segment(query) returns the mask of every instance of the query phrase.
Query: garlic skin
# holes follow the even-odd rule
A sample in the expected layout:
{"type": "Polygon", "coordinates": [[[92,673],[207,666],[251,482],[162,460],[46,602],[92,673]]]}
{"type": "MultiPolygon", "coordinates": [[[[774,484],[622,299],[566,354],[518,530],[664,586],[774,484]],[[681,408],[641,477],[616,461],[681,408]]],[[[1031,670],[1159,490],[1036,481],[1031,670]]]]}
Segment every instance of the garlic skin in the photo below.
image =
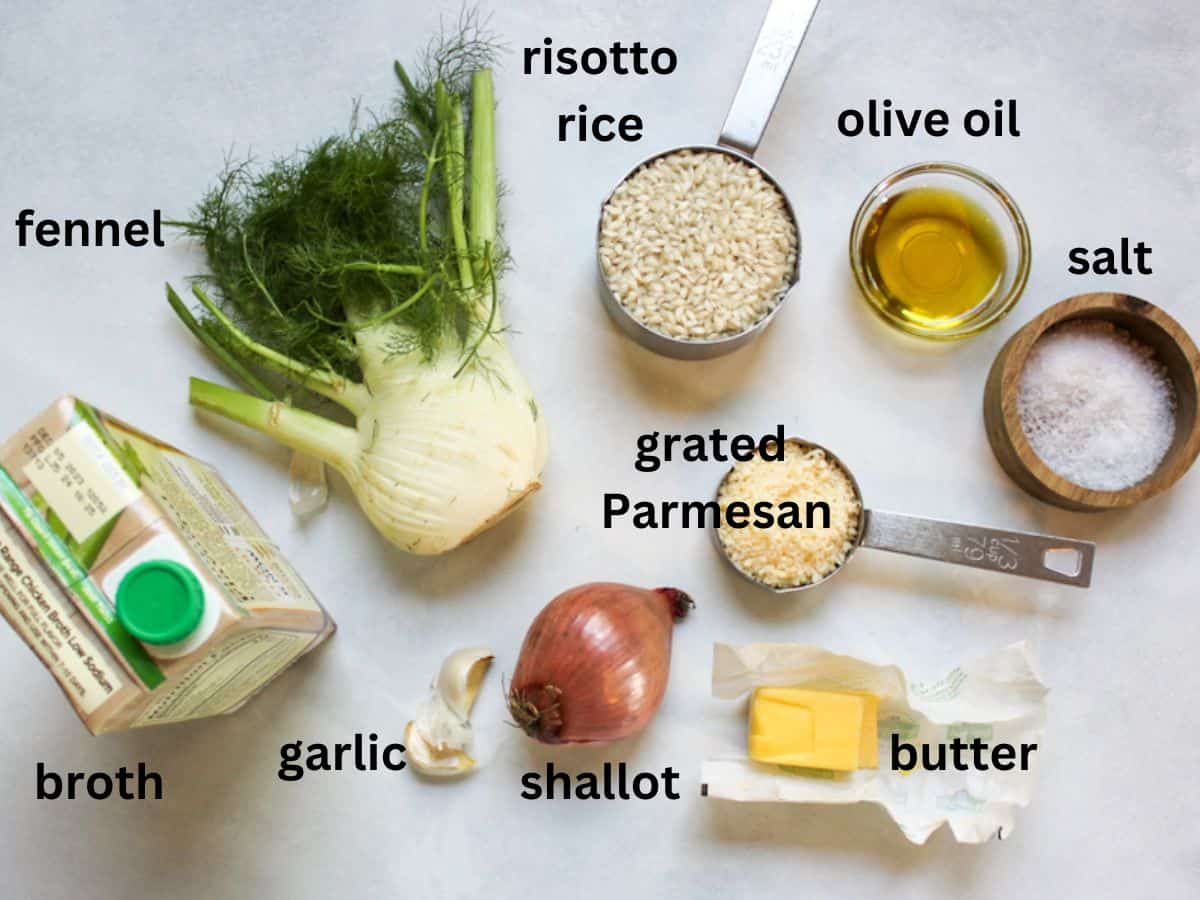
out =
{"type": "Polygon", "coordinates": [[[289,471],[289,500],[294,515],[302,520],[324,509],[328,500],[328,486],[324,462],[319,458],[303,451],[295,450],[292,455],[289,471]]]}
{"type": "Polygon", "coordinates": [[[405,733],[408,760],[423,774],[442,777],[461,775],[473,769],[477,763],[465,752],[473,739],[469,716],[494,656],[487,648],[466,648],[454,652],[446,658],[432,686],[429,698],[421,704],[414,719],[408,723],[405,733]]]}

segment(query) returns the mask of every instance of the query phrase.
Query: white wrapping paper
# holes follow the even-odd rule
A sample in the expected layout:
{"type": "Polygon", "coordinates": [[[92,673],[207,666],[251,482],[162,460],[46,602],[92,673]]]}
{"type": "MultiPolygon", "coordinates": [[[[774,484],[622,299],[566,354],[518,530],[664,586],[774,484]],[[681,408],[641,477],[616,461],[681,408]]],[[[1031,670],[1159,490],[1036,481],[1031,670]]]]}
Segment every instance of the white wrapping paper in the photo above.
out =
{"type": "MultiPolygon", "coordinates": [[[[1022,642],[955,668],[934,683],[909,683],[899,667],[877,665],[810,646],[790,644],[714,645],[713,695],[726,701],[746,696],[759,686],[866,690],[879,696],[879,768],[846,773],[799,774],[749,760],[744,742],[702,765],[702,778],[706,797],[742,801],[833,803],[876,802],[885,808],[911,842],[922,844],[945,821],[959,842],[978,843],[1012,832],[1015,808],[1029,805],[1044,731],[1046,687],[1037,676],[1029,648],[1022,642]],[[946,771],[892,771],[892,734],[912,745],[947,743],[956,736],[968,742],[978,736],[989,745],[989,770],[957,771],[949,764],[946,771]],[[1022,743],[1039,745],[1029,756],[1029,770],[999,771],[990,766],[990,748],[1003,741],[1019,749],[1022,743]]],[[[730,715],[746,715],[744,704],[730,708],[730,715]]]]}

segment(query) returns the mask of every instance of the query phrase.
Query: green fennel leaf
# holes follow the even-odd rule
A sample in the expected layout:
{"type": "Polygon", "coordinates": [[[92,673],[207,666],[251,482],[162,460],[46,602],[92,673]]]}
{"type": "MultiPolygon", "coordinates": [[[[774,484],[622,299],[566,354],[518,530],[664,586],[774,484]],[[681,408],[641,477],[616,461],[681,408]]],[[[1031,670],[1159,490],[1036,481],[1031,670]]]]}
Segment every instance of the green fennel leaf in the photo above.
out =
{"type": "MultiPolygon", "coordinates": [[[[174,224],[203,243],[209,271],[198,277],[227,321],[205,309],[198,310],[198,327],[245,366],[263,365],[244,341],[230,341],[230,323],[259,345],[308,367],[355,381],[364,379],[356,333],[367,327],[387,329],[386,347],[391,354],[417,354],[424,360],[452,351],[468,366],[496,321],[495,279],[505,260],[501,244],[494,242],[472,250],[463,234],[463,210],[483,208],[495,215],[494,171],[488,190],[473,198],[470,173],[463,171],[478,123],[484,123],[488,147],[495,141],[491,108],[472,116],[472,76],[490,64],[496,49],[476,16],[468,14],[433,47],[416,76],[397,62],[398,96],[386,116],[367,117],[371,124],[360,124],[356,106],[350,127],[293,154],[259,166],[253,160],[231,161],[187,221],[174,224]],[[486,272],[487,284],[473,285],[472,272],[486,272]],[[457,141],[451,154],[446,136],[454,133],[457,141]]],[[[305,387],[305,378],[288,376],[295,386],[305,387]]]]}

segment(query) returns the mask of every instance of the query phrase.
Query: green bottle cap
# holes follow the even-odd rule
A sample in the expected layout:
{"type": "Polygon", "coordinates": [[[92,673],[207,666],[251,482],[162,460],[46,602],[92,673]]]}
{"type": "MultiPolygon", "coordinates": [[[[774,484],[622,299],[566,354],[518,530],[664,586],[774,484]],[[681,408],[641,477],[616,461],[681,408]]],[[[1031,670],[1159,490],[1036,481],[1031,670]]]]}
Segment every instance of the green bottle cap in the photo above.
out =
{"type": "Polygon", "coordinates": [[[123,577],[116,592],[116,614],[121,625],[134,637],[148,644],[165,645],[176,643],[188,637],[201,622],[204,609],[204,591],[199,579],[186,566],[170,560],[160,559],[139,563],[123,577]]]}

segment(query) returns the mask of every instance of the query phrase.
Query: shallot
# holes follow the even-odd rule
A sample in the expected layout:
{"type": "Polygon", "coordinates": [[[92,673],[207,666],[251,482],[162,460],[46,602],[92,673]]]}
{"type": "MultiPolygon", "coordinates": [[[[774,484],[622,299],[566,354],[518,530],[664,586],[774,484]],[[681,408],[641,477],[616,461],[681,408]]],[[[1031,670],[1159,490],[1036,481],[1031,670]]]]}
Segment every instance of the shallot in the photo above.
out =
{"type": "Polygon", "coordinates": [[[508,707],[513,720],[529,736],[544,743],[561,744],[614,741],[636,733],[646,726],[660,705],[666,688],[673,626],[694,604],[686,593],[672,588],[643,589],[616,583],[588,583],[559,594],[538,614],[526,635],[508,695],[508,707]]]}

